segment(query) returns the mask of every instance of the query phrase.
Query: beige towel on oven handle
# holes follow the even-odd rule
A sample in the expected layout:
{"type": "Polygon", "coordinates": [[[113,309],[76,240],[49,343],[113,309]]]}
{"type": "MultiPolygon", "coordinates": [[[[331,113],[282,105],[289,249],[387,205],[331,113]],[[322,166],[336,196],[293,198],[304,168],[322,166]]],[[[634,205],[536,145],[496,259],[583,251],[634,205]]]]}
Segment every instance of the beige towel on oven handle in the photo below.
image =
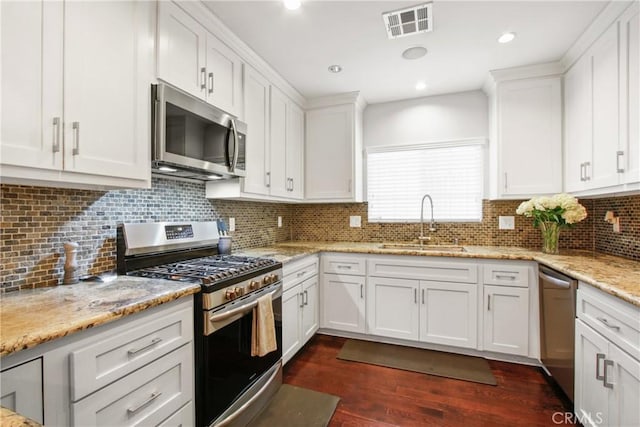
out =
{"type": "Polygon", "coordinates": [[[258,298],[256,307],[253,310],[252,336],[251,351],[251,356],[257,356],[261,357],[277,349],[277,345],[275,327],[275,323],[272,305],[272,294],[270,293],[258,298]]]}

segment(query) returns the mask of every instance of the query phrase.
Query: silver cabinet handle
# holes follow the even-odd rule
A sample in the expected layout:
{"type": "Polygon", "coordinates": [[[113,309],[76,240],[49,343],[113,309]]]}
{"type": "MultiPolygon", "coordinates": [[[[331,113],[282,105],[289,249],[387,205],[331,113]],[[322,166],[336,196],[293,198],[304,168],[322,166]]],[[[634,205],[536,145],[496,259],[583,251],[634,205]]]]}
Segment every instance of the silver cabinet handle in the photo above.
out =
{"type": "Polygon", "coordinates": [[[265,185],[266,187],[270,187],[271,183],[271,176],[270,172],[266,172],[265,177],[265,185]]]}
{"type": "Polygon", "coordinates": [[[363,286],[365,285],[361,284],[360,287],[360,296],[362,300],[364,298],[363,291],[363,286]]]}
{"type": "Polygon", "coordinates": [[[620,158],[624,155],[624,151],[617,151],[616,154],[616,165],[617,173],[624,173],[625,171],[625,169],[624,168],[620,166],[620,158]]]}
{"type": "Polygon", "coordinates": [[[608,388],[613,389],[613,383],[609,383],[608,380],[608,367],[613,367],[615,363],[611,360],[606,359],[604,360],[604,364],[603,371],[604,369],[603,381],[603,385],[608,388]]]}
{"type": "Polygon", "coordinates": [[[293,192],[294,190],[294,179],[292,178],[290,178],[291,184],[291,190],[289,191],[293,192]]]}
{"type": "Polygon", "coordinates": [[[351,269],[351,266],[349,265],[337,265],[336,268],[341,269],[351,269]]]}
{"type": "Polygon", "coordinates": [[[308,291],[306,290],[302,293],[304,293],[304,297],[303,302],[304,300],[303,304],[305,305],[308,305],[308,291]]]}
{"type": "Polygon", "coordinates": [[[414,302],[416,305],[418,301],[417,300],[417,288],[414,288],[414,302]]]}
{"type": "Polygon", "coordinates": [[[589,169],[588,169],[591,165],[591,163],[589,162],[585,162],[585,181],[589,181],[591,179],[589,171],[589,169]]]}
{"type": "Polygon", "coordinates": [[[603,317],[597,317],[597,319],[607,327],[614,330],[620,330],[620,326],[614,325],[610,323],[609,323],[608,319],[607,319],[603,317]]]}
{"type": "Polygon", "coordinates": [[[153,392],[146,400],[134,407],[130,408],[127,409],[127,413],[129,416],[133,415],[141,409],[148,405],[156,399],[162,395],[162,393],[160,392],[153,392]]]}
{"type": "Polygon", "coordinates": [[[298,278],[304,276],[306,273],[306,271],[301,271],[303,272],[299,272],[297,275],[298,278]]]}
{"type": "Polygon", "coordinates": [[[301,302],[299,306],[301,308],[303,308],[305,304],[304,303],[304,294],[302,293],[297,294],[300,296],[301,302]]]}
{"type": "Polygon", "coordinates": [[[348,182],[348,193],[351,193],[352,191],[352,179],[349,179],[348,182]]]}
{"type": "Polygon", "coordinates": [[[507,191],[508,187],[508,175],[506,171],[504,174],[504,190],[507,191]]]}
{"type": "Polygon", "coordinates": [[[585,181],[584,176],[584,163],[581,163],[580,166],[580,182],[585,181]]]}
{"type": "Polygon", "coordinates": [[[516,276],[510,275],[496,275],[497,280],[498,279],[501,279],[516,280],[516,276]]]}
{"type": "Polygon", "coordinates": [[[490,311],[490,306],[491,306],[490,304],[491,300],[491,296],[489,293],[488,298],[487,310],[490,311]]]}
{"type": "Polygon", "coordinates": [[[72,122],[72,127],[74,134],[74,146],[72,150],[72,155],[77,156],[75,155],[79,155],[80,131],[80,127],[79,122],[75,121],[77,122],[72,122]]]}
{"type": "Polygon", "coordinates": [[[214,90],[214,76],[212,72],[211,71],[208,75],[209,81],[209,87],[208,92],[209,94],[213,94],[214,90]]]}
{"type": "Polygon", "coordinates": [[[421,293],[422,301],[423,306],[425,303],[425,291],[426,290],[422,289],[421,293]]]}
{"type": "Polygon", "coordinates": [[[596,356],[596,371],[595,376],[597,380],[603,380],[604,376],[600,374],[600,362],[601,360],[605,360],[606,355],[602,353],[597,353],[596,356]]]}
{"type": "Polygon", "coordinates": [[[61,123],[60,117],[54,117],[53,120],[53,142],[52,149],[53,153],[61,152],[60,151],[60,121],[61,123]]]}
{"type": "Polygon", "coordinates": [[[202,67],[200,71],[201,71],[201,80],[200,89],[202,90],[206,90],[206,68],[204,67],[202,67]]]}
{"type": "Polygon", "coordinates": [[[153,346],[154,346],[162,341],[162,338],[157,337],[159,338],[156,338],[152,339],[150,343],[142,347],[132,350],[128,350],[128,354],[129,356],[133,356],[153,346]]]}

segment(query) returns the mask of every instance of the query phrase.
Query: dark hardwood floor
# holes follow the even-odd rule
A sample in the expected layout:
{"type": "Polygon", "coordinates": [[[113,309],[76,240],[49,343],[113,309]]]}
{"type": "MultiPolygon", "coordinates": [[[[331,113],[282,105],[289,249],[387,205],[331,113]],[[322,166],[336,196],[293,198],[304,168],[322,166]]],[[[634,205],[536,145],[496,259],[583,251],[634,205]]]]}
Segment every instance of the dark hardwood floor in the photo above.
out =
{"type": "Polygon", "coordinates": [[[550,426],[559,424],[552,421],[562,420],[562,415],[553,416],[557,412],[563,413],[570,410],[547,381],[539,368],[489,360],[492,371],[498,382],[497,386],[486,385],[382,367],[340,360],[336,358],[346,339],[317,334],[284,368],[284,383],[339,396],[341,400],[329,425],[333,427],[380,426],[550,426]]]}

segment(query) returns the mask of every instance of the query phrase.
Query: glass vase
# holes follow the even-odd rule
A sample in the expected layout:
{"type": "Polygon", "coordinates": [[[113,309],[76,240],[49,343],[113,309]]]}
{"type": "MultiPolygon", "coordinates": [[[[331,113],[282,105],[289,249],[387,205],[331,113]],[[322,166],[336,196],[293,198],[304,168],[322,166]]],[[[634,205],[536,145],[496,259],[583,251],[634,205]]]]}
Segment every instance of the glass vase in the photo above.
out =
{"type": "Polygon", "coordinates": [[[559,243],[558,245],[560,230],[561,228],[559,224],[555,222],[540,222],[540,229],[542,233],[542,252],[549,254],[559,254],[559,243]]]}

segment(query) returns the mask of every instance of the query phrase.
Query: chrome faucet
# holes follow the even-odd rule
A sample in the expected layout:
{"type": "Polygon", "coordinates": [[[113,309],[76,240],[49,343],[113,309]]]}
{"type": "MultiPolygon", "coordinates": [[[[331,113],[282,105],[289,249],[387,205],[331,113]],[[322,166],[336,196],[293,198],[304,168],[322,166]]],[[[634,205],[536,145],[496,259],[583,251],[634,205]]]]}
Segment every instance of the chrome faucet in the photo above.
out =
{"type": "Polygon", "coordinates": [[[431,220],[429,228],[429,232],[436,232],[433,210],[433,200],[429,194],[425,194],[422,199],[421,203],[421,207],[420,222],[421,226],[419,240],[421,246],[425,240],[430,240],[431,238],[430,236],[424,237],[424,202],[427,197],[430,201],[431,213],[431,220]]]}

